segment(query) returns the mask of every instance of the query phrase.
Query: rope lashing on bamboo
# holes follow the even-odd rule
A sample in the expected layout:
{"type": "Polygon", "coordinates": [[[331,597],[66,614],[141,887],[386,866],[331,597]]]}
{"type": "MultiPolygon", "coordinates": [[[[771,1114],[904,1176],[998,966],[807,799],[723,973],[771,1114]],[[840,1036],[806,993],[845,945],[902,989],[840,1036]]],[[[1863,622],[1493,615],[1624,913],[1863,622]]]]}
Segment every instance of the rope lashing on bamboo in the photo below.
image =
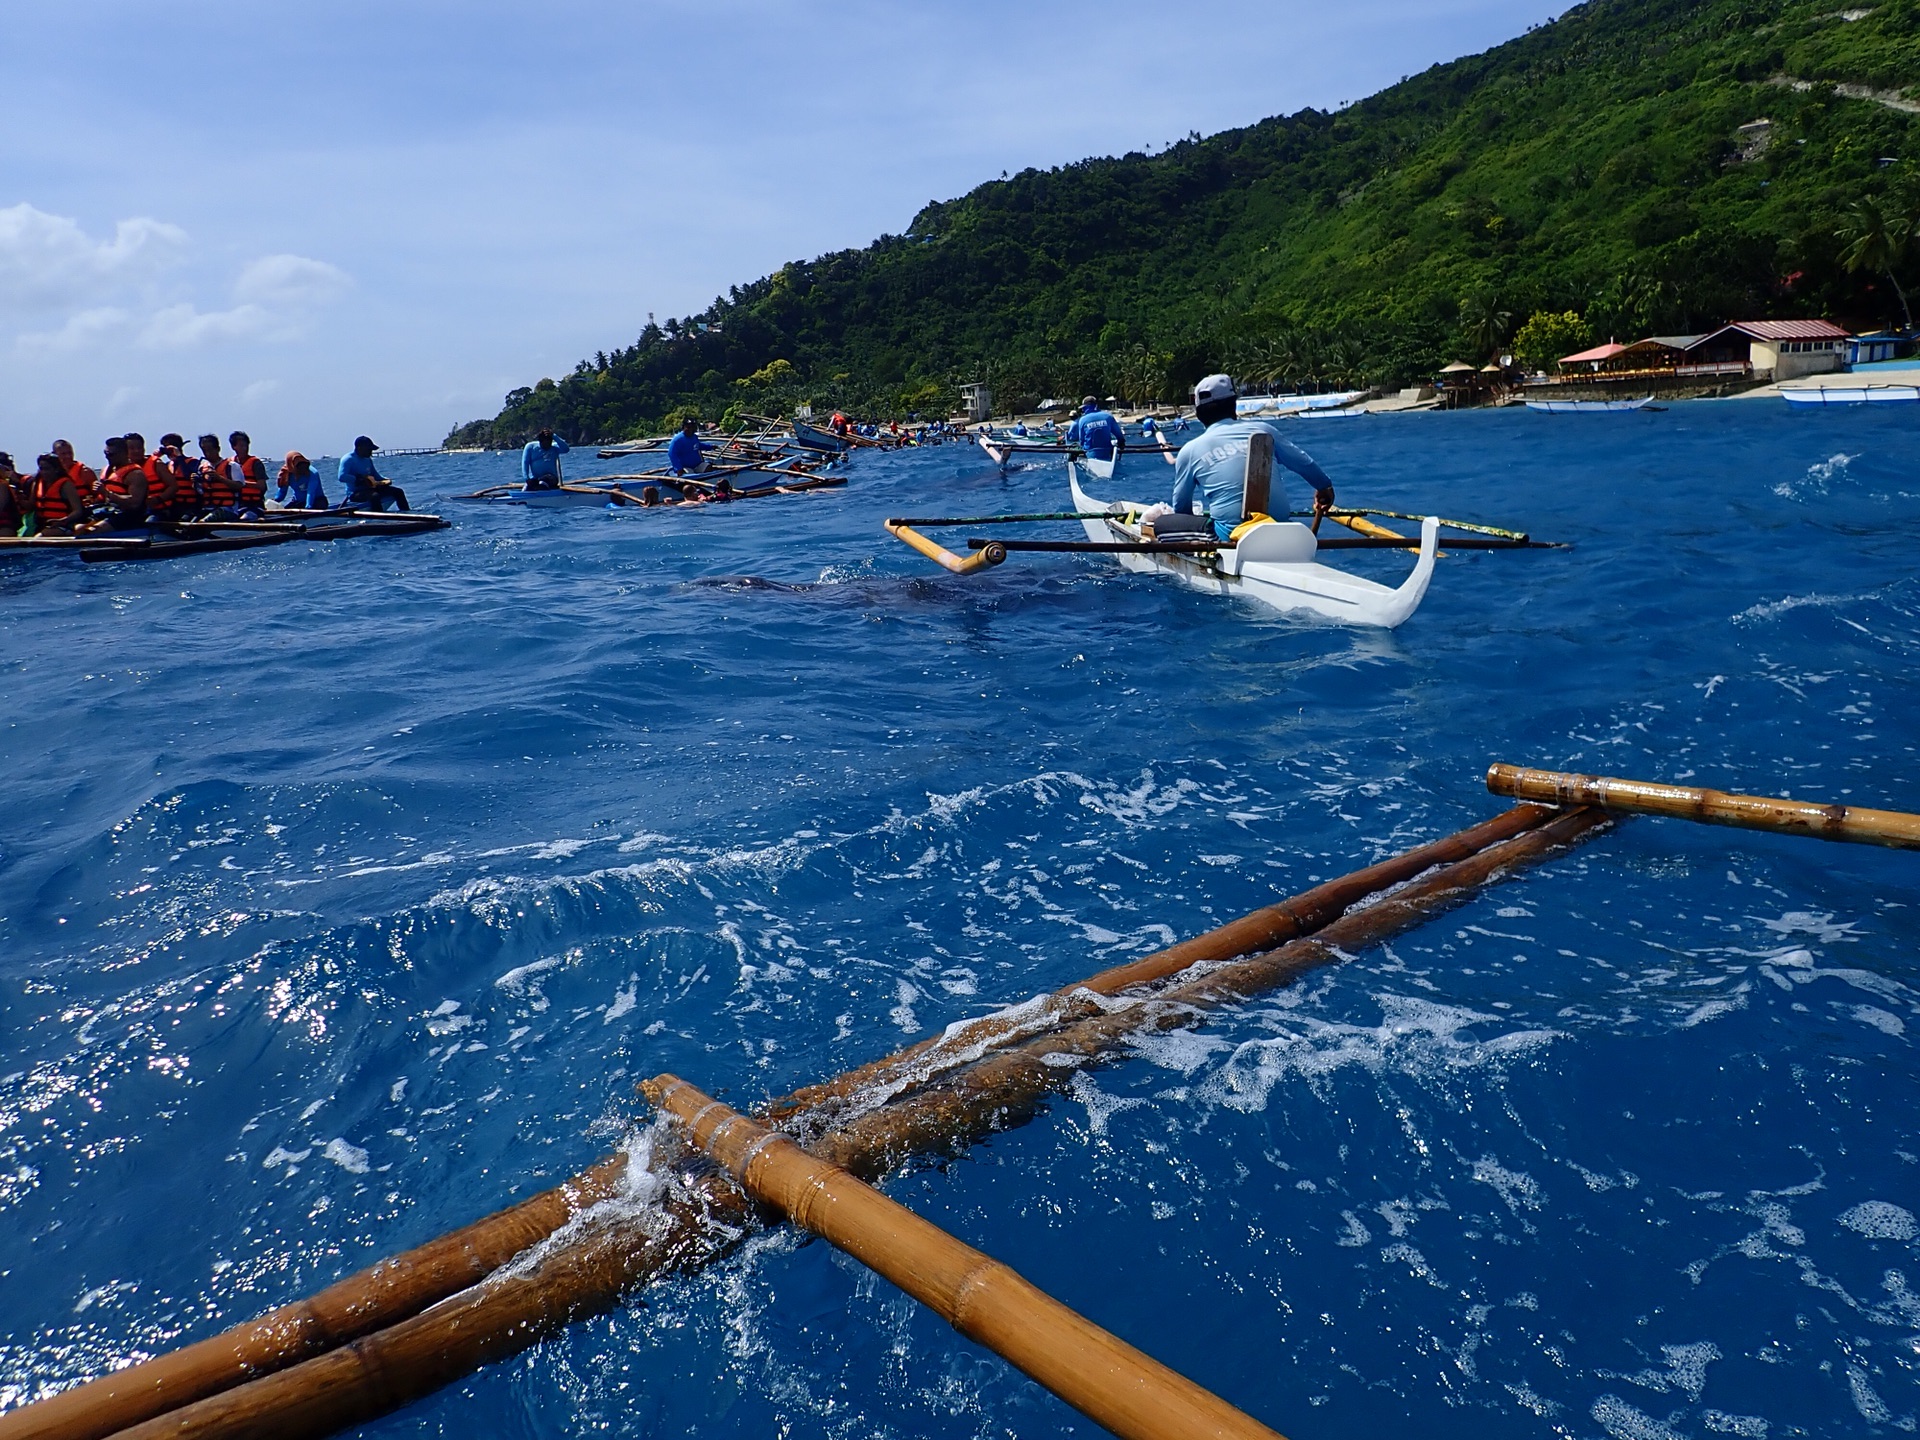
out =
{"type": "MultiPolygon", "coordinates": [[[[389,1291],[387,1311],[350,1342],[309,1359],[291,1347],[269,1375],[230,1363],[195,1373],[200,1399],[185,1405],[157,1379],[154,1367],[196,1351],[208,1363],[248,1326],[69,1392],[78,1401],[85,1391],[94,1404],[69,1403],[51,1424],[40,1421],[58,1397],[0,1417],[0,1440],[95,1440],[115,1432],[131,1437],[319,1437],[398,1409],[573,1322],[612,1308],[626,1292],[664,1273],[693,1271],[719,1258],[745,1238],[754,1216],[731,1185],[693,1176],[675,1186],[647,1224],[623,1221],[615,1205],[575,1212],[518,1261],[459,1293],[416,1287],[404,1301],[389,1291]],[[125,1419],[129,1405],[145,1405],[145,1424],[125,1419]],[[102,1402],[111,1403],[113,1422],[101,1427],[102,1402]]],[[[1046,1094],[1070,1082],[1073,1068],[1045,1062],[1043,1054],[1079,1055],[1081,1065],[1138,1031],[1195,1023],[1211,1009],[1290,980],[1427,919],[1476,888],[1576,841],[1605,819],[1591,809],[1559,815],[1519,806],[1501,817],[1398,858],[1428,857],[1473,835],[1520,826],[1517,832],[1415,880],[1372,905],[1340,917],[1314,937],[1207,970],[1150,998],[1076,1023],[976,1065],[959,1077],[819,1135],[807,1148],[858,1175],[875,1179],[915,1153],[942,1153],[1031,1117],[1046,1094]],[[973,1075],[998,1062],[1010,1082],[998,1098],[973,1075]]],[[[519,1206],[459,1231],[478,1254],[488,1243],[498,1247],[519,1206]]],[[[330,1286],[330,1294],[370,1284],[381,1266],[330,1286]]]]}
{"type": "Polygon", "coordinates": [[[1276,1433],[1211,1392],[1146,1355],[1040,1290],[1011,1269],[882,1195],[839,1167],[816,1158],[784,1135],[766,1129],[670,1074],[643,1083],[642,1089],[680,1128],[694,1146],[717,1162],[749,1195],[857,1259],[940,1315],[962,1334],[993,1352],[1123,1440],[1282,1440],[1276,1433]]]}
{"type": "Polygon", "coordinates": [[[1703,823],[1906,849],[1920,849],[1920,815],[1836,804],[1734,794],[1718,790],[1526,768],[1497,762],[1488,769],[1486,787],[1495,794],[1552,804],[1597,806],[1613,811],[1688,819],[1703,823]]]}

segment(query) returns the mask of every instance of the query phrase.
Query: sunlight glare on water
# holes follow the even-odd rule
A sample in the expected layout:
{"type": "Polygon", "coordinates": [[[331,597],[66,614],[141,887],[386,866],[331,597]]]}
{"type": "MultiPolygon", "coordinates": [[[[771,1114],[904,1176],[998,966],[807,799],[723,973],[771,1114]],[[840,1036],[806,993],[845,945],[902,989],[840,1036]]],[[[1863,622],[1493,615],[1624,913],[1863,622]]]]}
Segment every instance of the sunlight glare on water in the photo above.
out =
{"type": "MultiPolygon", "coordinates": [[[[636,1082],[665,1069],[745,1107],[1496,813],[1480,777],[1491,760],[1920,810],[1915,741],[1920,463],[1912,417],[1746,402],[1621,416],[1386,416],[1296,430],[1353,502],[1522,527],[1574,550],[1449,556],[1416,617],[1391,635],[1288,619],[1079,556],[1021,556],[976,577],[948,577],[883,534],[882,516],[1055,510],[1067,499],[1058,467],[999,472],[970,448],[855,457],[847,489],[689,513],[535,512],[444,499],[510,476],[513,456],[397,459],[397,479],[456,524],[421,538],[288,547],[145,566],[6,563],[5,717],[12,756],[0,850],[0,1407],[249,1317],[573,1174],[646,1126],[636,1082]]],[[[1037,1122],[887,1185],[892,1195],[1295,1439],[1408,1430],[1443,1436],[1838,1436],[1911,1431],[1920,1412],[1920,1144],[1913,1116],[1917,871],[1906,854],[1640,819],[1348,963],[1084,1075],[1037,1122]]],[[[665,1435],[988,1436],[1087,1433],[1090,1424],[829,1247],[771,1231],[739,1253],[366,1428],[373,1434],[665,1435]]],[[[1112,490],[1158,499],[1172,472],[1135,455],[1112,490]]],[[[1405,556],[1348,553],[1335,562],[1394,581],[1405,556]]]]}

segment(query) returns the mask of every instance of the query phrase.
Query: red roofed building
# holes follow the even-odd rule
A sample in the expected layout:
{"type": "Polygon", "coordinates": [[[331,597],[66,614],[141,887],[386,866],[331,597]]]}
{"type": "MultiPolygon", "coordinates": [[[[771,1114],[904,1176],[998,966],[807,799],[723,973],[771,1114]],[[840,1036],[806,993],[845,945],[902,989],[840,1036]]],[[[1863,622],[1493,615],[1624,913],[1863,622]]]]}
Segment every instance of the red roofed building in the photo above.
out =
{"type": "Polygon", "coordinates": [[[1690,365],[1745,363],[1754,377],[1780,381],[1803,375],[1840,370],[1845,358],[1850,332],[1826,320],[1738,321],[1697,339],[1687,350],[1690,365]]]}

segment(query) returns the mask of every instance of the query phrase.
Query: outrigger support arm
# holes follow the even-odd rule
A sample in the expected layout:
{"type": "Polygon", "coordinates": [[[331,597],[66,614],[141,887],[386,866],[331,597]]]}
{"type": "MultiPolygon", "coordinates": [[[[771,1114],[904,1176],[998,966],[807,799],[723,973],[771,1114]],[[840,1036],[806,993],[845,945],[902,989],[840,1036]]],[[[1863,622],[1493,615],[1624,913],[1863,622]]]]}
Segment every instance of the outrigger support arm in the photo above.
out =
{"type": "Polygon", "coordinates": [[[1004,562],[1007,548],[999,542],[991,542],[981,547],[976,553],[964,558],[946,549],[901,521],[887,520],[884,527],[895,537],[955,575],[966,575],[1004,562]]]}

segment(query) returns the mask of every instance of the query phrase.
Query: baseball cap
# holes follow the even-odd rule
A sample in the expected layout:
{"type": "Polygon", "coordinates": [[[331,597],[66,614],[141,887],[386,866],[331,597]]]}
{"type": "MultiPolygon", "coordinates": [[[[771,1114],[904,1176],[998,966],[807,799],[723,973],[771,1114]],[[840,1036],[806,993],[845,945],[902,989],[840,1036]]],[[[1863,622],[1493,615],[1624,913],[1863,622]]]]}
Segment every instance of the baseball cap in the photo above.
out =
{"type": "Polygon", "coordinates": [[[1216,373],[1203,378],[1193,388],[1193,398],[1196,405],[1211,403],[1236,398],[1237,392],[1231,377],[1223,373],[1216,373]]]}
{"type": "Polygon", "coordinates": [[[369,437],[365,435],[356,436],[354,443],[356,449],[363,445],[376,450],[380,447],[369,437]]]}

